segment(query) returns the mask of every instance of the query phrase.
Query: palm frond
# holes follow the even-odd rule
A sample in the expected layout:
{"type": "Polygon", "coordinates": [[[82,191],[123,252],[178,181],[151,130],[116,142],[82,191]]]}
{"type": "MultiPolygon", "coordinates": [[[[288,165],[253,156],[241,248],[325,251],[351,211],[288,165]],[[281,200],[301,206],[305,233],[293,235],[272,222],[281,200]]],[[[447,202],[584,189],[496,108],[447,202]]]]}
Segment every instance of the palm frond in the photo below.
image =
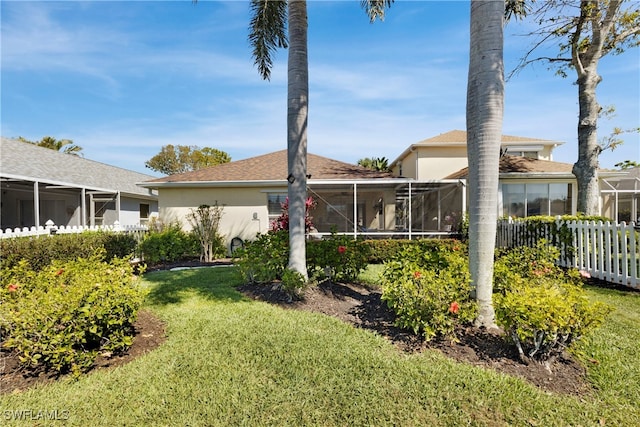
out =
{"type": "Polygon", "coordinates": [[[273,63],[273,57],[277,48],[288,48],[288,42],[286,33],[287,29],[287,0],[251,0],[251,6],[252,18],[250,22],[249,40],[253,48],[252,55],[254,59],[254,63],[263,79],[269,80],[273,63]]]}
{"type": "Polygon", "coordinates": [[[365,10],[370,19],[370,22],[373,23],[377,19],[384,20],[385,13],[385,9],[389,8],[394,1],[395,0],[361,0],[361,5],[365,10]]]}

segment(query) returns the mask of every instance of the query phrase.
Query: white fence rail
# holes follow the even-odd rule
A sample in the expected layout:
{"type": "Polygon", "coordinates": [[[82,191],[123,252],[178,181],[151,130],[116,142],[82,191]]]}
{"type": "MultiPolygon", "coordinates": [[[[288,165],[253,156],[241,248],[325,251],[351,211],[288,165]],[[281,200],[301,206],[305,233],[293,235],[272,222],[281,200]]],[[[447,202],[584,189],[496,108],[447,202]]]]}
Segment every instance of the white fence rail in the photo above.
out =
{"type": "Polygon", "coordinates": [[[95,226],[56,226],[50,219],[45,226],[17,228],[13,229],[9,228],[0,231],[0,239],[17,237],[40,236],[45,235],[64,234],[81,233],[87,231],[108,231],[115,232],[138,233],[146,233],[149,227],[142,225],[120,225],[117,220],[113,225],[95,226]]]}
{"type": "Polygon", "coordinates": [[[640,231],[634,224],[586,221],[574,221],[566,222],[559,220],[553,223],[535,225],[522,221],[499,221],[497,237],[497,247],[534,246],[541,239],[546,239],[550,244],[558,247],[561,252],[560,265],[564,267],[573,267],[589,273],[592,277],[638,289],[640,289],[640,231]]]}

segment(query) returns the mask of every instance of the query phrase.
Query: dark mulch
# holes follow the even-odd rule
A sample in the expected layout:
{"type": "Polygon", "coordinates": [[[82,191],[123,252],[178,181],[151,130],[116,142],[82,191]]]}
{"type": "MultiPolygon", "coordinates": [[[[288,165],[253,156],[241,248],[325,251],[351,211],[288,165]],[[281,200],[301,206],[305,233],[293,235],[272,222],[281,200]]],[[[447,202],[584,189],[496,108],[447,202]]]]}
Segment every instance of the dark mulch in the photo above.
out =
{"type": "MultiPolygon", "coordinates": [[[[334,284],[326,282],[318,286],[308,289],[301,300],[291,301],[276,285],[246,285],[239,287],[240,291],[252,298],[269,302],[287,308],[323,313],[338,318],[355,326],[374,331],[385,337],[405,352],[418,352],[429,348],[438,350],[452,359],[523,378],[544,390],[563,394],[584,395],[591,391],[585,377],[585,369],[568,354],[553,362],[549,369],[541,364],[533,363],[527,365],[521,362],[514,347],[508,344],[495,332],[470,328],[458,331],[457,335],[458,341],[436,340],[427,343],[419,336],[394,326],[395,315],[381,300],[379,291],[355,284],[334,284]]],[[[158,347],[166,338],[163,323],[149,311],[141,310],[135,325],[135,335],[133,344],[126,353],[110,357],[100,356],[91,370],[104,369],[122,365],[158,347]]],[[[20,370],[15,354],[0,351],[0,394],[20,391],[39,383],[55,381],[65,377],[44,372],[37,373],[20,370]]],[[[164,270],[176,267],[197,267],[229,264],[231,260],[226,259],[210,263],[195,261],[148,266],[146,271],[164,270]]],[[[591,279],[590,284],[609,287],[620,287],[591,279]]],[[[630,288],[619,288],[628,291],[630,288]]]]}
{"type": "MultiPolygon", "coordinates": [[[[156,348],[165,341],[166,337],[163,322],[150,312],[145,310],[140,310],[134,326],[135,334],[133,344],[125,353],[111,356],[100,355],[92,367],[91,371],[123,365],[140,356],[156,348]]],[[[60,375],[48,372],[32,372],[20,369],[18,359],[15,353],[0,352],[0,394],[22,391],[36,384],[46,383],[69,377],[67,375],[60,375]]]]}
{"type": "Polygon", "coordinates": [[[381,299],[381,292],[358,285],[325,282],[306,291],[301,299],[292,301],[280,289],[277,283],[270,285],[243,285],[238,289],[249,297],[278,305],[285,308],[324,313],[338,318],[355,326],[371,330],[387,338],[403,351],[410,352],[418,352],[428,349],[436,349],[454,360],[493,370],[525,379],[543,390],[562,394],[579,395],[589,394],[591,390],[585,376],[585,369],[567,353],[545,366],[539,362],[526,364],[521,361],[515,348],[504,340],[498,331],[480,330],[472,327],[457,331],[457,342],[439,339],[428,342],[412,332],[400,329],[394,325],[395,315],[381,299]]]}

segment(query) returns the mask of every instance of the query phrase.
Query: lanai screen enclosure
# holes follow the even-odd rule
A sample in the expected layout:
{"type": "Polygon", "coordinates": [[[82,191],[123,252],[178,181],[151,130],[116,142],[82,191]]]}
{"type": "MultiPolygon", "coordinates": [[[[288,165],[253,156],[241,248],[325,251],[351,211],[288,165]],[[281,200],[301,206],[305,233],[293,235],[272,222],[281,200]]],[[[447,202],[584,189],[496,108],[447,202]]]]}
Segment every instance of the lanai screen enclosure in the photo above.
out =
{"type": "MultiPolygon", "coordinates": [[[[415,181],[400,178],[396,179],[343,182],[314,180],[309,182],[308,195],[316,201],[316,207],[310,212],[315,229],[310,233],[311,237],[321,237],[329,235],[333,232],[365,238],[413,238],[445,236],[459,231],[459,226],[466,208],[466,186],[464,180],[415,181]]],[[[276,200],[283,201],[286,195],[271,195],[269,212],[272,219],[278,216],[280,207],[276,200]]]]}

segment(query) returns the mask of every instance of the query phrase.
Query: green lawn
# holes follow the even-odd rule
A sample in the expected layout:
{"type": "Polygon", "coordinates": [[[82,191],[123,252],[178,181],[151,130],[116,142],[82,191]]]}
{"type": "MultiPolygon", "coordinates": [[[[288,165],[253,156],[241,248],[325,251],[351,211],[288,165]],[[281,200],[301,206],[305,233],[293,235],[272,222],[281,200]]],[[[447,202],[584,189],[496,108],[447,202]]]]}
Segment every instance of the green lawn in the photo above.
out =
{"type": "Polygon", "coordinates": [[[243,298],[234,288],[240,282],[233,267],[148,273],[144,282],[151,290],[146,306],[168,323],[168,340],[159,349],[120,368],[92,373],[77,381],[51,384],[17,394],[0,397],[0,413],[3,425],[13,425],[12,414],[21,413],[34,419],[56,411],[60,421],[22,420],[22,425],[137,426],[319,425],[323,426],[384,425],[419,426],[498,425],[547,426],[583,425],[640,426],[640,294],[589,288],[589,294],[618,308],[605,325],[579,352],[588,363],[589,378],[596,388],[592,396],[580,398],[555,395],[540,391],[524,381],[448,360],[434,351],[413,355],[403,354],[383,338],[323,315],[283,309],[243,298]]]}

